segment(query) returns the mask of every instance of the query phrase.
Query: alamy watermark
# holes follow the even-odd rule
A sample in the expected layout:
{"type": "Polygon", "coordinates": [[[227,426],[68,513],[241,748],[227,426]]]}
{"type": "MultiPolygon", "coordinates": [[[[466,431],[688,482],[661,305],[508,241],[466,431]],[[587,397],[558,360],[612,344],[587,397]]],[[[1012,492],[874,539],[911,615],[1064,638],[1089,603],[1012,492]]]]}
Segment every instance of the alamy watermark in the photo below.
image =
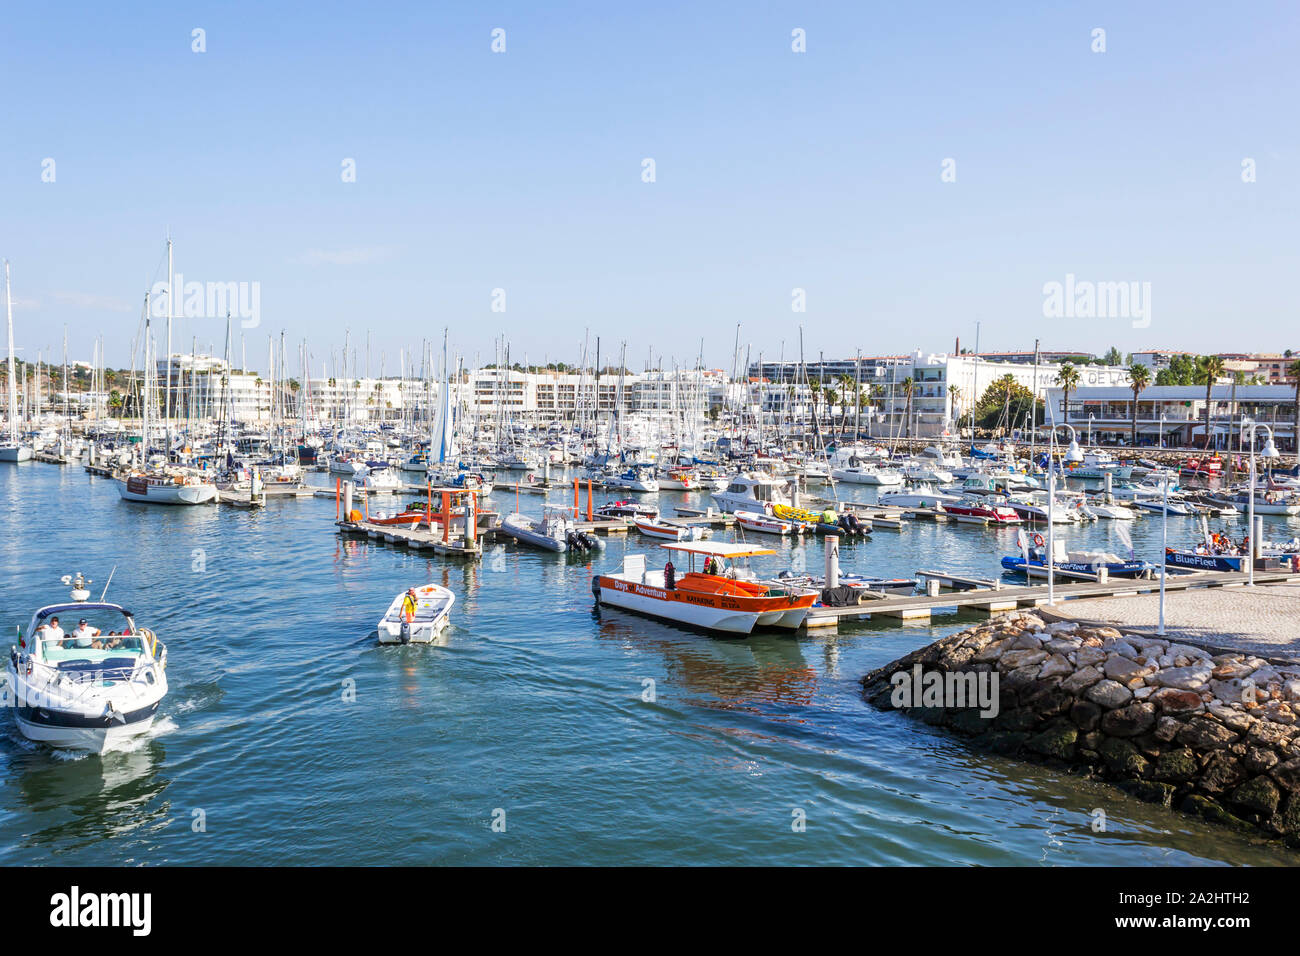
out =
{"type": "Polygon", "coordinates": [[[922,664],[916,663],[910,671],[898,671],[891,675],[890,682],[893,687],[890,703],[897,708],[911,708],[978,709],[980,717],[990,719],[997,717],[999,710],[999,675],[996,670],[959,672],[923,671],[922,664]]]}
{"type": "MultiPolygon", "coordinates": [[[[185,282],[182,273],[175,273],[175,287],[179,291],[170,313],[178,317],[222,319],[229,315],[239,318],[242,328],[256,328],[260,323],[260,281],[224,282],[185,282]]],[[[160,280],[151,289],[150,310],[153,318],[165,318],[168,313],[167,295],[168,282],[160,280]]]]}
{"type": "Polygon", "coordinates": [[[1133,328],[1144,329],[1151,325],[1151,283],[1134,281],[1104,281],[1078,280],[1073,273],[1067,273],[1064,283],[1053,280],[1043,284],[1043,315],[1047,318],[1125,318],[1131,320],[1133,328]]]}

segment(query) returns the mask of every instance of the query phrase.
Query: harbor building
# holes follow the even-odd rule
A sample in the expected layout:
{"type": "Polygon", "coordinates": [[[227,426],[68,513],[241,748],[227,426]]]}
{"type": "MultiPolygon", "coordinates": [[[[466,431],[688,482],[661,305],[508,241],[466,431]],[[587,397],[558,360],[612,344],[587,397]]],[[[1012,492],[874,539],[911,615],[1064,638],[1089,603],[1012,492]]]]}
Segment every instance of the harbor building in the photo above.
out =
{"type": "MultiPolygon", "coordinates": [[[[1242,419],[1252,419],[1270,426],[1280,450],[1293,453],[1295,446],[1296,391],[1293,385],[1250,385],[1220,384],[1212,387],[1210,405],[1211,448],[1235,452],[1241,449],[1242,419]]],[[[1193,448],[1205,446],[1205,387],[1195,386],[1150,386],[1142,391],[1138,399],[1137,439],[1139,447],[1193,448]]],[[[1056,385],[1049,387],[1047,399],[1057,420],[1070,422],[1084,441],[1090,432],[1093,442],[1127,445],[1131,440],[1134,395],[1129,387],[1085,385],[1071,392],[1067,409],[1062,390],[1056,385]]]]}

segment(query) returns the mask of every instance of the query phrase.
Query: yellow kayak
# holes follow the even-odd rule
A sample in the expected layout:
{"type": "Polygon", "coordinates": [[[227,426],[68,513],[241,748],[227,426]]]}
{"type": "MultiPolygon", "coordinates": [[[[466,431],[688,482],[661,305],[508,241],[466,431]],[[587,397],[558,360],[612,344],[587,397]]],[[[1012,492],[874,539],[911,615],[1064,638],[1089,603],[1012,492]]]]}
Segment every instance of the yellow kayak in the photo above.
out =
{"type": "Polygon", "coordinates": [[[790,521],[799,521],[814,524],[822,523],[822,513],[777,504],[773,506],[773,513],[775,517],[790,521]]]}

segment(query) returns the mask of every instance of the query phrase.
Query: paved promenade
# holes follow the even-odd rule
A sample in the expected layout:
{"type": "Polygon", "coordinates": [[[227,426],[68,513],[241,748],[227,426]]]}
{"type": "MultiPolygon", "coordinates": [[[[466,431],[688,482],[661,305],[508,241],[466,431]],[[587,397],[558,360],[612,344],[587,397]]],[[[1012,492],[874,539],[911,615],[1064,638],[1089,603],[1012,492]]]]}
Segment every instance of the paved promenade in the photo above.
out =
{"type": "MultiPolygon", "coordinates": [[[[1215,646],[1239,648],[1264,656],[1300,659],[1300,582],[1262,586],[1200,589],[1166,593],[1166,634],[1215,646]]],[[[1131,630],[1154,633],[1158,622],[1159,595],[1144,595],[1058,603],[1052,611],[1059,617],[1080,620],[1106,621],[1131,630]]]]}

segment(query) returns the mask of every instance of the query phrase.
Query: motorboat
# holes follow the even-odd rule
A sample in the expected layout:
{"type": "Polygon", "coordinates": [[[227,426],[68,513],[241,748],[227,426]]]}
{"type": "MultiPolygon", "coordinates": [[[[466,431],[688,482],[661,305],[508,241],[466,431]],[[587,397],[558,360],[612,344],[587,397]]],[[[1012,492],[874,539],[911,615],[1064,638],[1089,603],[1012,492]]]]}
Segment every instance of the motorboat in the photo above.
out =
{"type": "Polygon", "coordinates": [[[960,494],[950,493],[926,487],[921,487],[906,490],[883,492],[878,495],[878,503],[882,505],[905,508],[932,508],[958,502],[964,497],[960,494]]]}
{"type": "Polygon", "coordinates": [[[520,542],[548,550],[563,553],[568,549],[570,536],[575,530],[574,522],[567,510],[559,506],[544,505],[541,519],[515,512],[502,519],[500,530],[520,542]]]}
{"type": "Polygon", "coordinates": [[[647,493],[652,493],[660,490],[660,485],[655,476],[653,466],[641,464],[631,466],[618,475],[611,478],[606,482],[608,486],[616,489],[647,493]]]}
{"type": "Polygon", "coordinates": [[[1246,569],[1247,554],[1242,550],[1235,548],[1217,548],[1201,545],[1193,549],[1182,549],[1166,548],[1166,562],[1169,566],[1197,571],[1239,572],[1246,569]]]}
{"type": "Polygon", "coordinates": [[[642,518],[636,518],[634,523],[638,531],[651,537],[675,541],[685,541],[702,540],[710,536],[711,532],[707,527],[699,526],[683,526],[658,519],[642,518]]]}
{"type": "Polygon", "coordinates": [[[635,501],[620,500],[604,503],[593,510],[593,517],[603,520],[634,519],[658,520],[659,514],[658,509],[635,501]]]}
{"type": "Polygon", "coordinates": [[[200,474],[179,470],[168,469],[135,472],[115,479],[120,497],[127,501],[166,505],[196,505],[216,501],[218,496],[218,489],[215,483],[200,474]]]}
{"type": "Polygon", "coordinates": [[[942,505],[944,513],[960,522],[1002,525],[1014,525],[1021,524],[1023,520],[1011,506],[994,502],[987,496],[967,496],[956,502],[942,505]]]}
{"type": "Polygon", "coordinates": [[[439,585],[429,584],[401,592],[397,595],[377,627],[379,644],[433,644],[447,627],[456,596],[448,589],[439,585]]]}
{"type": "Polygon", "coordinates": [[[676,569],[647,570],[645,554],[625,555],[621,571],[594,576],[591,588],[598,604],[627,610],[711,631],[747,635],[759,627],[798,629],[817,598],[817,593],[760,583],[736,567],[735,561],[755,556],[775,554],[774,550],[749,545],[714,542],[663,544],[673,557],[688,556],[688,573],[678,575],[676,569]],[[704,559],[704,571],[696,571],[697,559],[704,559]]]}
{"type": "Polygon", "coordinates": [[[166,676],[167,649],[151,630],[137,626],[132,612],[119,604],[89,601],[88,581],[79,573],[62,579],[73,586],[70,602],[39,607],[11,650],[7,671],[16,724],[25,738],[55,747],[104,753],[148,732],[168,688],[166,676]],[[85,619],[88,626],[64,632],[61,626],[85,619]]]}
{"type": "Polygon", "coordinates": [[[872,464],[863,464],[831,469],[831,479],[841,482],[882,486],[896,486],[904,484],[905,478],[902,472],[891,468],[883,467],[872,464]]]}
{"type": "Polygon", "coordinates": [[[694,490],[700,486],[700,479],[691,469],[682,467],[672,467],[660,472],[656,477],[657,485],[659,490],[694,490]]]}
{"type": "MultiPolygon", "coordinates": [[[[1149,577],[1157,567],[1149,562],[1134,559],[1126,560],[1112,553],[1092,550],[1068,550],[1058,538],[1054,542],[1052,567],[1057,571],[1078,574],[1098,574],[1100,568],[1105,568],[1108,577],[1149,577]]],[[[1041,535],[1034,535],[1034,546],[1024,548],[1021,554],[1005,556],[1001,559],[1001,566],[1008,572],[1024,575],[1030,572],[1047,572],[1047,551],[1043,544],[1041,535]]]]}
{"type": "Polygon", "coordinates": [[[1137,520],[1137,512],[1125,505],[1095,501],[1087,501],[1080,510],[1095,518],[1126,521],[1137,520]]]}
{"type": "Polygon", "coordinates": [[[813,528],[803,521],[791,521],[762,513],[739,510],[733,513],[739,526],[747,530],[769,534],[785,536],[801,534],[813,528]]]}
{"type": "Polygon", "coordinates": [[[759,472],[748,472],[735,475],[724,490],[712,492],[712,500],[723,512],[748,511],[764,513],[775,504],[794,506],[789,480],[778,479],[759,472]]]}
{"type": "MultiPolygon", "coordinates": [[[[910,595],[916,592],[917,582],[915,578],[883,578],[840,571],[839,576],[839,587],[846,587],[865,592],[867,597],[874,598],[910,595]]],[[[824,577],[809,575],[790,570],[779,572],[776,582],[789,587],[810,588],[821,593],[826,589],[826,581],[824,577]]],[[[824,604],[827,596],[822,594],[824,604]]]]}

